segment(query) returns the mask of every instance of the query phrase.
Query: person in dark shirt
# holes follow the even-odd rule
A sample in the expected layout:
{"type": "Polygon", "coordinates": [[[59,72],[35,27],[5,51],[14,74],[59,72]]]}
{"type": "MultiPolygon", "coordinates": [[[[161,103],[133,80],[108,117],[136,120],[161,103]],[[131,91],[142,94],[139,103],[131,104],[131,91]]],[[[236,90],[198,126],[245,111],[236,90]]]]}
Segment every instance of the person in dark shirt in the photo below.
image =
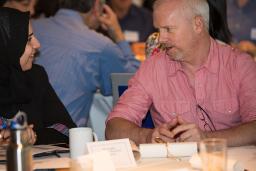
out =
{"type": "Polygon", "coordinates": [[[36,0],[0,0],[0,6],[12,8],[19,10],[23,12],[31,11],[30,12],[31,17],[33,14],[34,16],[35,11],[34,6],[35,8],[36,0]]]}
{"type": "Polygon", "coordinates": [[[133,4],[132,5],[132,0],[120,1],[122,0],[108,0],[107,3],[113,10],[116,14],[117,16],[122,29],[125,35],[126,40],[130,42],[145,42],[150,34],[156,31],[156,30],[153,25],[153,21],[152,14],[148,9],[142,7],[138,7],[133,4]]]}

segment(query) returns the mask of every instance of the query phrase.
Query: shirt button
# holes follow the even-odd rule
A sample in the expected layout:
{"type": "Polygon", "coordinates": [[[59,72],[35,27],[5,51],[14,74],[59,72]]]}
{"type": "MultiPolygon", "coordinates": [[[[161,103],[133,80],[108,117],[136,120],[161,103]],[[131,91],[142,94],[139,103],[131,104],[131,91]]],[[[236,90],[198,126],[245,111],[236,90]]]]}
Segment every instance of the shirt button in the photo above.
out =
{"type": "Polygon", "coordinates": [[[175,116],[177,114],[174,112],[171,114],[175,116]]]}
{"type": "Polygon", "coordinates": [[[229,110],[228,113],[231,113],[231,110],[229,110]]]}

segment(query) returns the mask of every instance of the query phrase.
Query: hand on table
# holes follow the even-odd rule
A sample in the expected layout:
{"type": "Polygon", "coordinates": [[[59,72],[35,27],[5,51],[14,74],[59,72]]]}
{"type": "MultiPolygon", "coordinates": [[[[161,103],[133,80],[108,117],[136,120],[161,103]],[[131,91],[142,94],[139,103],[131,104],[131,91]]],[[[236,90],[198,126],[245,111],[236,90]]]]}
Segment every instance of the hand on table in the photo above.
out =
{"type": "Polygon", "coordinates": [[[172,122],[165,123],[155,128],[154,131],[153,131],[151,136],[148,141],[150,143],[156,143],[171,142],[175,142],[174,135],[170,130],[171,130],[176,126],[178,122],[176,118],[171,121],[172,122]]]}
{"type": "Polygon", "coordinates": [[[188,123],[184,121],[181,117],[182,116],[178,116],[177,118],[178,124],[175,128],[171,130],[172,134],[173,134],[173,138],[175,138],[177,142],[192,141],[199,141],[206,137],[205,133],[195,124],[193,123],[188,123]]]}

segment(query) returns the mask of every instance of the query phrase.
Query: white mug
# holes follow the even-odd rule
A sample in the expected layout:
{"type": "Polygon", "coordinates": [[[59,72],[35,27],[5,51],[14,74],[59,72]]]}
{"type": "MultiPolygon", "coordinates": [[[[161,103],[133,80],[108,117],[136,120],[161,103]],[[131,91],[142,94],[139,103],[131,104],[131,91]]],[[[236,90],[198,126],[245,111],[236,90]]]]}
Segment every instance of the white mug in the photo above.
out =
{"type": "Polygon", "coordinates": [[[87,143],[89,142],[98,141],[97,135],[93,132],[91,128],[87,127],[80,127],[76,128],[73,128],[69,130],[69,138],[70,156],[73,160],[74,159],[82,155],[88,154],[87,143]]]}

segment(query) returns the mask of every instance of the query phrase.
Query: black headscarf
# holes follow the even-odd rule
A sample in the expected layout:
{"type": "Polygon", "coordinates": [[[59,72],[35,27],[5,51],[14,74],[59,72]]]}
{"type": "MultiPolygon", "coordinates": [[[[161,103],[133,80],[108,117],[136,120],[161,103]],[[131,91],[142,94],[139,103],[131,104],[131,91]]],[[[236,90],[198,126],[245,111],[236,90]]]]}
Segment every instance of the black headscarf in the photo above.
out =
{"type": "Polygon", "coordinates": [[[29,90],[29,86],[26,77],[25,72],[22,71],[20,64],[20,58],[22,55],[24,53],[28,38],[29,24],[29,12],[21,12],[14,9],[0,7],[0,116],[4,115],[6,117],[12,117],[21,108],[22,104],[28,103],[31,99],[29,90]]]}
{"type": "Polygon", "coordinates": [[[228,26],[227,17],[227,4],[226,0],[207,0],[208,4],[209,4],[210,14],[210,18],[209,29],[210,35],[214,38],[222,41],[228,44],[230,44],[232,40],[232,36],[228,26]]]}

